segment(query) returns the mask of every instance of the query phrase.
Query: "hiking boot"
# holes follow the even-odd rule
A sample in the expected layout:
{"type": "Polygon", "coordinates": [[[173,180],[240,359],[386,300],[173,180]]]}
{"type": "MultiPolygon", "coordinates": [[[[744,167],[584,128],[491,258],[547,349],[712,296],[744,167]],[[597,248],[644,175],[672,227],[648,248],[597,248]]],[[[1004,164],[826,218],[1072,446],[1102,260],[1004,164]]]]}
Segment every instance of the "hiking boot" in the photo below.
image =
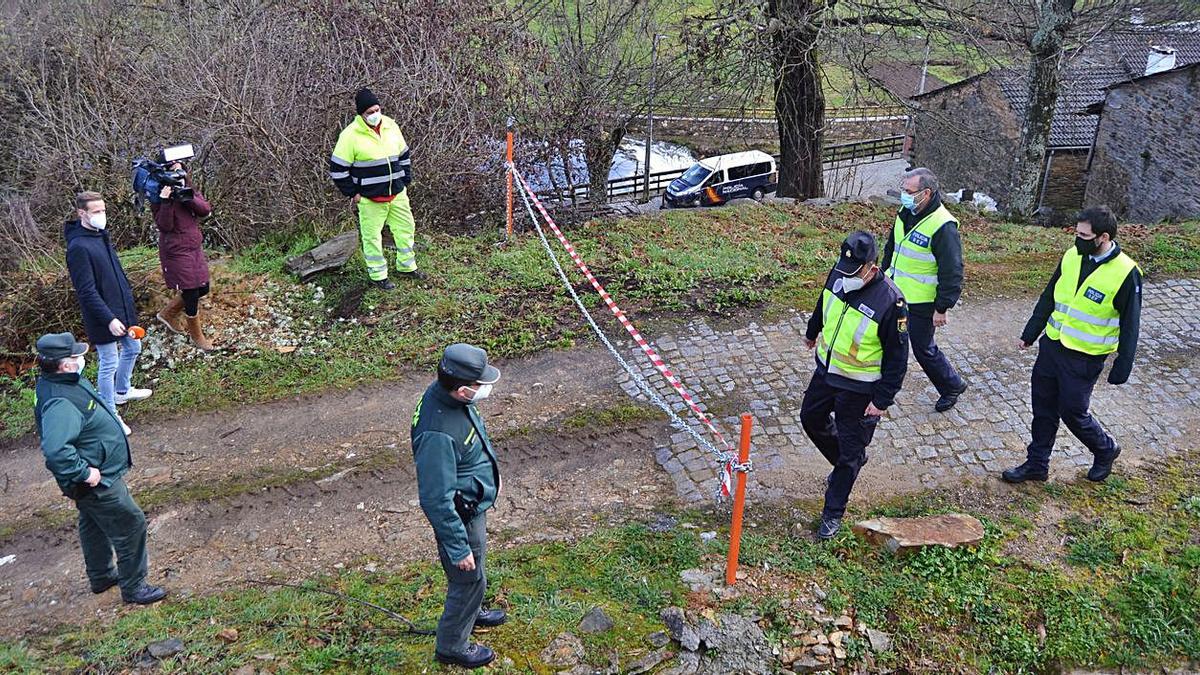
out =
{"type": "Polygon", "coordinates": [[[1113,464],[1122,451],[1118,444],[1111,453],[1102,461],[1098,456],[1086,476],[1089,481],[1096,482],[1103,482],[1111,473],[1113,464]]]}
{"type": "Polygon", "coordinates": [[[817,538],[823,541],[830,540],[840,531],[842,520],[841,518],[832,518],[822,516],[820,525],[817,532],[817,538]]]}
{"type": "Polygon", "coordinates": [[[504,610],[498,609],[490,609],[488,610],[480,609],[475,622],[475,627],[497,627],[507,622],[507,616],[504,610]]]}
{"type": "Polygon", "coordinates": [[[963,381],[960,387],[940,397],[935,404],[935,410],[938,412],[946,412],[955,406],[959,397],[968,389],[967,383],[963,381]]]}
{"type": "Polygon", "coordinates": [[[106,578],[99,584],[91,584],[91,592],[95,594],[101,594],[115,586],[119,583],[119,577],[115,574],[106,578]]]}
{"type": "Polygon", "coordinates": [[[396,289],[396,284],[389,279],[385,278],[386,279],[372,281],[372,284],[377,288],[386,291],[390,291],[396,289]]]}
{"type": "Polygon", "coordinates": [[[457,655],[447,655],[435,652],[435,659],[440,663],[458,666],[467,669],[473,669],[485,666],[495,660],[496,654],[491,648],[471,642],[462,653],[457,655]]]}
{"type": "Polygon", "coordinates": [[[410,272],[399,272],[402,278],[418,281],[424,281],[427,279],[427,275],[423,272],[419,270],[414,270],[410,272]]]}
{"type": "Polygon", "coordinates": [[[1013,484],[1017,484],[1029,481],[1033,481],[1044,482],[1048,480],[1048,471],[1032,467],[1027,462],[1016,467],[1006,470],[1002,474],[1002,479],[1006,482],[1013,484]]]}
{"type": "Polygon", "coordinates": [[[181,335],[186,332],[186,326],[182,319],[182,315],[184,306],[184,302],[181,296],[176,296],[166,307],[156,314],[156,319],[166,327],[170,332],[181,335]]]}
{"type": "Polygon", "coordinates": [[[122,598],[125,603],[130,604],[148,605],[159,601],[165,598],[167,593],[163,588],[149,585],[144,583],[133,593],[127,596],[123,591],[122,598]]]}
{"type": "Polygon", "coordinates": [[[123,405],[130,401],[134,401],[143,400],[150,397],[153,393],[151,389],[140,389],[132,387],[124,393],[118,392],[114,393],[114,403],[117,405],[123,405]]]}
{"type": "Polygon", "coordinates": [[[214,349],[214,345],[206,337],[203,332],[199,312],[194,316],[186,316],[187,331],[195,347],[203,351],[210,351],[214,349]]]}

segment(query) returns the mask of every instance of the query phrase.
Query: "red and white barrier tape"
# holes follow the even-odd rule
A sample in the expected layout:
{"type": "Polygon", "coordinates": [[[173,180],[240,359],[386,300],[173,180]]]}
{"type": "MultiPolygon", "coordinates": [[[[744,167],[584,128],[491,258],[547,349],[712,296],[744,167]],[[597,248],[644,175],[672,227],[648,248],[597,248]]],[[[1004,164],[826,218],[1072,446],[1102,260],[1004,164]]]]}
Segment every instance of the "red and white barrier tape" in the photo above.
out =
{"type": "Polygon", "coordinates": [[[737,464],[733,448],[668,366],[617,305],[611,296],[582,259],[571,242],[567,239],[521,174],[513,169],[513,174],[520,183],[523,191],[532,202],[577,267],[597,292],[608,308],[630,335],[664,378],[680,396],[689,408],[725,450],[719,458],[722,465],[720,475],[721,495],[728,498],[732,492],[732,475],[735,470],[746,470],[746,467],[737,464]]]}

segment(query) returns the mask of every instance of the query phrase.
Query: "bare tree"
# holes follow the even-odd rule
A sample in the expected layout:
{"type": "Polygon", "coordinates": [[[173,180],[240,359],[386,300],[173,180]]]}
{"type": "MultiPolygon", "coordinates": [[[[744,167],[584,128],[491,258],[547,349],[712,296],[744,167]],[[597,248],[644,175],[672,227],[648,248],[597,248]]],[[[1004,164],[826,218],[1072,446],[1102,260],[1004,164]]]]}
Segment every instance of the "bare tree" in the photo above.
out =
{"type": "Polygon", "coordinates": [[[543,52],[536,63],[533,88],[517,106],[525,110],[524,130],[547,140],[557,152],[564,171],[571,172],[572,141],[580,141],[587,167],[589,201],[604,203],[613,156],[633,122],[646,113],[646,86],[653,75],[660,89],[667,90],[686,73],[685,55],[679,50],[652,64],[650,51],[656,34],[674,32],[672,25],[658,21],[677,14],[681,7],[673,0],[646,0],[632,3],[619,0],[551,0],[533,14],[532,29],[543,52]]]}

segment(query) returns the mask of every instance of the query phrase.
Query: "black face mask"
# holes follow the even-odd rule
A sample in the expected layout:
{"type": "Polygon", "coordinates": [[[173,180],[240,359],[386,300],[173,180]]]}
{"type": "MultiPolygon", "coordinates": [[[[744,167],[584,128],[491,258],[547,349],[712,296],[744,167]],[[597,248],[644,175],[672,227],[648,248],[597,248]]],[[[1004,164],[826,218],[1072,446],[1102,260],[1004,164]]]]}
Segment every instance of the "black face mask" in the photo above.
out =
{"type": "Polygon", "coordinates": [[[1086,256],[1094,254],[1098,249],[1098,237],[1089,240],[1077,236],[1075,240],[1075,247],[1078,253],[1082,256],[1086,256]]]}

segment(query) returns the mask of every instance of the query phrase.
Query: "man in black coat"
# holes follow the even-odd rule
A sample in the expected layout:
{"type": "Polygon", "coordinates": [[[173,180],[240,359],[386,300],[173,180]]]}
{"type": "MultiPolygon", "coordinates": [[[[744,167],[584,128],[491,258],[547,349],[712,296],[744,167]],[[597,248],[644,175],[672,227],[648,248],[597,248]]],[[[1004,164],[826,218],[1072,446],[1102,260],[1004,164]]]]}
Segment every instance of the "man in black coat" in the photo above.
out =
{"type": "MultiPolygon", "coordinates": [[[[140,341],[129,335],[129,327],[137,325],[136,307],[129,282],[108,234],[105,202],[98,192],[82,192],[76,196],[77,220],[65,223],[64,234],[67,242],[66,261],[81,310],[85,331],[99,358],[97,389],[102,400],[116,413],[118,405],[149,397],[153,391],[131,387],[131,378],[141,347],[140,341]]],[[[125,433],[130,433],[128,427],[117,416],[125,433]]]]}

